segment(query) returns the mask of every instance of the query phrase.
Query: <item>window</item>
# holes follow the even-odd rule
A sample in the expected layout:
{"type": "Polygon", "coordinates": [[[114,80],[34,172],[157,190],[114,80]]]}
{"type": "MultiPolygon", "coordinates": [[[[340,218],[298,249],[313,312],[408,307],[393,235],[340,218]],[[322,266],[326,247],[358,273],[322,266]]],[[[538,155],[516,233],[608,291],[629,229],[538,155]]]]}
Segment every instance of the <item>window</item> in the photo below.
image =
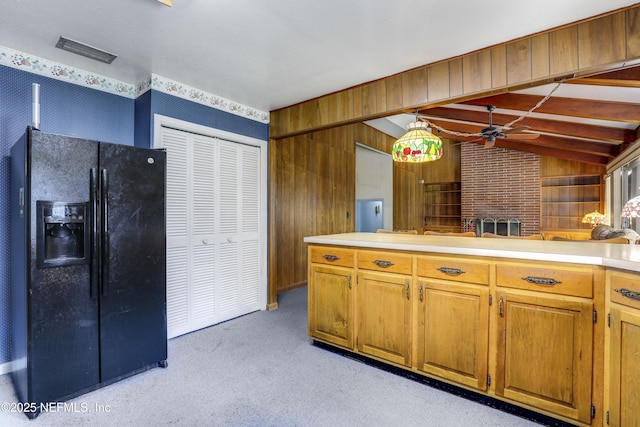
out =
{"type": "MultiPolygon", "coordinates": [[[[627,164],[622,167],[622,198],[620,202],[621,208],[629,200],[640,195],[640,158],[636,158],[636,159],[627,164]]],[[[640,219],[636,218],[624,218],[623,216],[621,224],[623,228],[631,228],[637,232],[640,232],[640,219]]]]}

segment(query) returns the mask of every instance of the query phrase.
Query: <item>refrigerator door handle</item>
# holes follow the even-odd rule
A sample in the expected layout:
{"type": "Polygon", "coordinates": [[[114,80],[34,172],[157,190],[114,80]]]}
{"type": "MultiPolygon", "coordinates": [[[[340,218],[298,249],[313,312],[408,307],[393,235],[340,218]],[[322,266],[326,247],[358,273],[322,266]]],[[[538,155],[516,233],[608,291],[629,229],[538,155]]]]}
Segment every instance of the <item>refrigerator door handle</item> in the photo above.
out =
{"type": "Polygon", "coordinates": [[[93,299],[98,296],[99,288],[101,266],[100,261],[99,238],[98,234],[99,230],[98,217],[98,182],[97,169],[93,167],[90,171],[90,192],[91,214],[91,258],[90,295],[93,299]]]}
{"type": "Polygon", "coordinates": [[[108,218],[108,194],[109,190],[108,173],[107,169],[102,169],[101,174],[101,256],[101,296],[107,296],[108,292],[109,278],[109,258],[110,254],[108,218]]]}

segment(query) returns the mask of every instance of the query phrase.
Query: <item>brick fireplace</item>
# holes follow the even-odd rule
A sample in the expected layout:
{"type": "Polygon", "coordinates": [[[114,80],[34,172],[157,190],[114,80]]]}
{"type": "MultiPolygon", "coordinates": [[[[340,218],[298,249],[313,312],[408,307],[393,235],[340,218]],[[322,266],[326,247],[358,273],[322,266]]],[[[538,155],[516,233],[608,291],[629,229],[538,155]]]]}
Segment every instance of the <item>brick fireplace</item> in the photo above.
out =
{"type": "Polygon", "coordinates": [[[461,148],[461,214],[463,231],[475,230],[477,219],[491,218],[496,219],[516,219],[520,221],[520,235],[536,234],[540,232],[540,155],[493,147],[485,149],[482,145],[462,143],[461,148]]]}

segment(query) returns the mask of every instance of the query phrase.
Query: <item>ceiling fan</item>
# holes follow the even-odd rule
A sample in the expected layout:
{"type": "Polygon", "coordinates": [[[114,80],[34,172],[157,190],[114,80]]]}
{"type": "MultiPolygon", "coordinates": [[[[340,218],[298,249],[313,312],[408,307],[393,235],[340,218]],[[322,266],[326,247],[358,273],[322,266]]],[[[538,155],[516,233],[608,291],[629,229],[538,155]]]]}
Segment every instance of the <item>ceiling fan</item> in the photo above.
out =
{"type": "Polygon", "coordinates": [[[529,140],[539,138],[539,133],[522,133],[523,130],[531,129],[529,126],[520,126],[504,130],[493,126],[492,119],[492,113],[496,107],[488,104],[487,109],[489,113],[489,126],[481,130],[480,133],[481,137],[471,142],[478,141],[484,139],[485,141],[484,148],[489,148],[495,145],[496,139],[508,139],[529,140]]]}

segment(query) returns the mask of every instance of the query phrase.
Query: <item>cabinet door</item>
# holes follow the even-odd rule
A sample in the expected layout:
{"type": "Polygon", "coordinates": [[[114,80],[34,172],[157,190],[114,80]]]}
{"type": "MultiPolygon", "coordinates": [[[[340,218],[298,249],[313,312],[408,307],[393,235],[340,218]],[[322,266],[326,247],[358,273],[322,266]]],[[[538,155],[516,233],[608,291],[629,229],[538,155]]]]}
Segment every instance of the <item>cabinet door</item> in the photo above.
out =
{"type": "Polygon", "coordinates": [[[310,275],[308,283],[308,296],[309,336],[347,348],[353,349],[353,333],[352,282],[353,270],[349,268],[317,265],[311,265],[310,275]]]}
{"type": "Polygon", "coordinates": [[[489,313],[488,295],[489,291],[487,287],[449,283],[440,283],[429,281],[420,281],[418,288],[419,307],[418,334],[418,353],[417,368],[422,371],[461,383],[468,386],[483,390],[487,388],[487,376],[489,313]]]}
{"type": "Polygon", "coordinates": [[[627,308],[623,309],[613,306],[611,311],[610,362],[610,370],[611,374],[610,383],[610,397],[609,426],[640,426],[640,412],[637,405],[640,400],[640,312],[627,308]]]}
{"type": "Polygon", "coordinates": [[[592,371],[592,341],[593,331],[592,302],[569,297],[541,296],[535,293],[514,291],[498,291],[498,344],[496,382],[496,394],[526,404],[586,423],[590,422],[592,371]]]}
{"type": "Polygon", "coordinates": [[[369,272],[359,272],[358,277],[358,322],[357,345],[358,351],[373,356],[398,364],[409,366],[411,362],[410,357],[411,307],[411,277],[397,274],[369,272]]]}

